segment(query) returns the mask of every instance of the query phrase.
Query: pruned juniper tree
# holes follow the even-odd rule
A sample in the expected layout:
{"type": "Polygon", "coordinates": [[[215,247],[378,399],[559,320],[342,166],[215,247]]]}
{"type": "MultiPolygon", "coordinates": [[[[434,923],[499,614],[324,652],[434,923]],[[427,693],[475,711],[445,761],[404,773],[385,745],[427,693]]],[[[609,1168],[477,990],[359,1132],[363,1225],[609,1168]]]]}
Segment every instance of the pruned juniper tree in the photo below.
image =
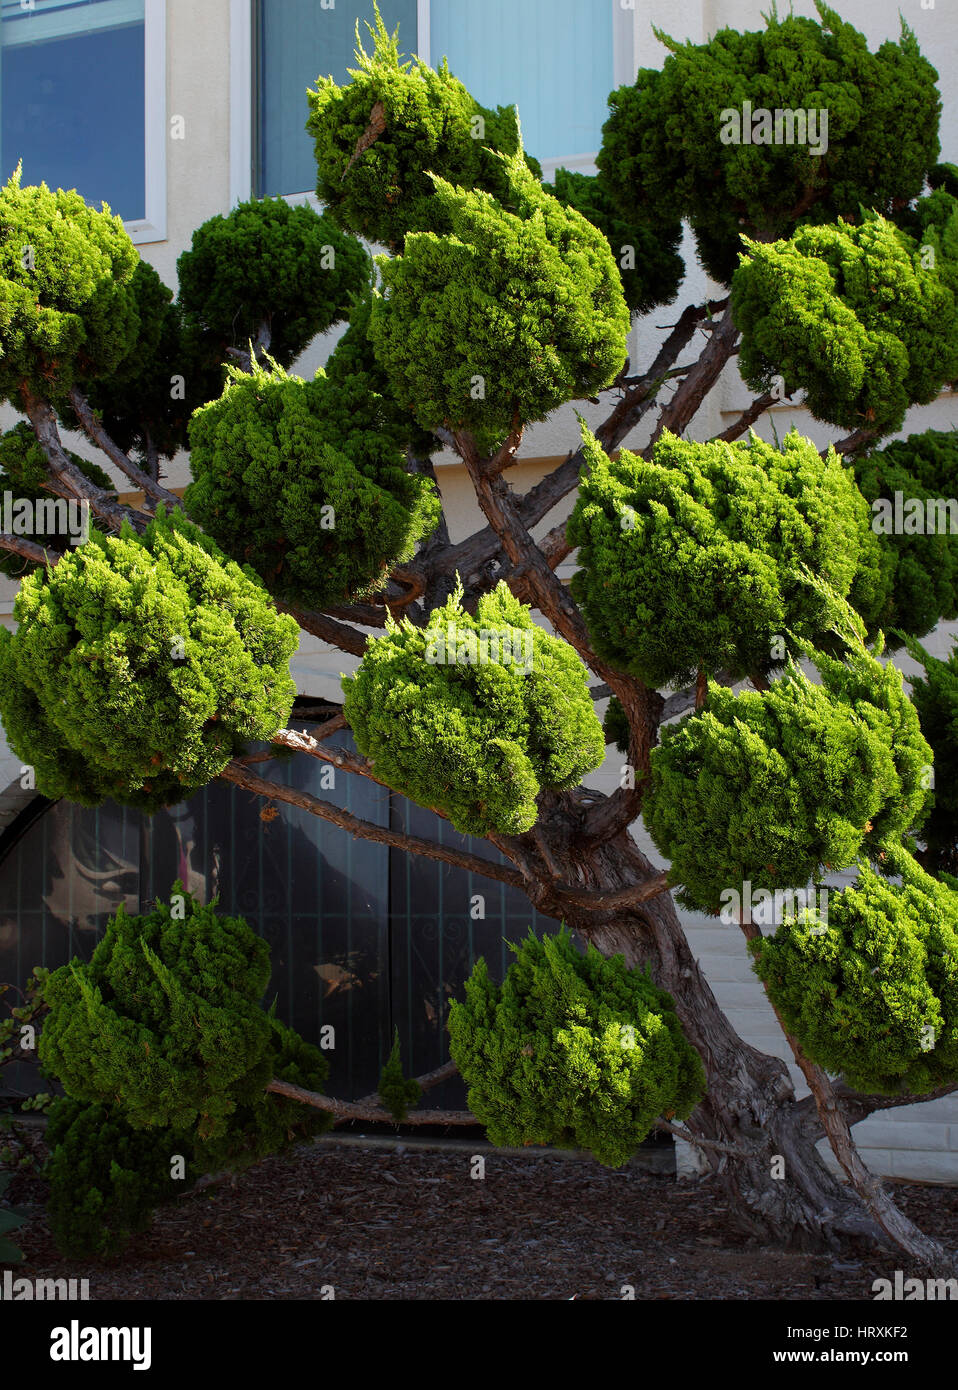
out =
{"type": "MultiPolygon", "coordinates": [[[[28,507],[0,538],[8,574],[21,574],[15,634],[0,633],[0,713],[10,743],[46,794],[92,805],[107,797],[151,811],[219,778],[367,837],[503,880],[578,933],[522,944],[502,986],[478,967],[449,1019],[452,1057],[468,1083],[471,1110],[496,1141],[574,1143],[621,1164],[656,1124],[693,1140],[706,1155],[736,1223],[762,1238],[811,1248],[852,1242],[885,1246],[941,1270],[953,1257],[911,1225],[857,1154],[850,1127],[870,1113],[958,1089],[958,901],[948,800],[936,803],[933,838],[920,838],[932,802],[930,737],[948,761],[958,681],[935,666],[916,705],[882,655],[958,614],[958,543],[950,532],[877,524],[905,500],[923,510],[956,491],[957,436],[936,432],[889,444],[909,411],[958,378],[958,171],[939,160],[937,77],[907,28],[872,54],[862,36],[821,4],[818,20],[770,17],[763,31],[667,45],[665,63],[612,94],[596,178],[561,171],[547,187],[510,108],[484,109],[445,68],[404,59],[379,19],[347,86],[322,78],[308,97],[323,214],[263,199],[204,225],[180,260],[177,300],[139,260],[119,221],[71,194],[9,182],[0,193],[0,391],[25,417],[0,446],[0,467],[19,499],[87,503],[94,525],[84,546],[55,545],[28,507]],[[797,1100],[785,1064],[738,1038],[693,958],[673,900],[716,916],[733,894],[802,890],[847,867],[859,875],[823,915],[786,908],[774,934],[740,911],[754,962],[811,1094],[797,1100]],[[377,826],[262,775],[257,740],[382,783],[496,846],[501,863],[377,826]],[[338,709],[307,733],[288,727],[297,626],[360,660],[338,709]],[[607,402],[606,419],[571,440],[568,457],[524,494],[509,484],[527,426],[583,398],[607,402]],[[652,360],[639,370],[625,360],[630,323],[677,299],[683,219],[718,293],[674,312],[652,360]],[[451,542],[431,459],[444,446],[459,455],[486,522],[472,537],[451,542]],[[823,453],[794,430],[773,446],[748,431],[773,402],[802,393],[808,410],[843,436],[823,453]],[[718,438],[687,439],[708,392],[734,360],[756,399],[718,438]],[[60,426],[79,430],[144,499],[131,507],[62,444],[60,426]],[[346,319],[349,328],[313,380],[287,373],[311,338],[346,319]],[[627,772],[611,796],[581,786],[615,743],[627,772]],[[163,485],[161,463],[187,445],[193,480],[183,499],[163,485]],[[641,815],[662,858],[653,864],[631,834],[641,815]],[[840,1166],[835,1177],[815,1148],[824,1135],[840,1166]],[[571,590],[555,570],[577,550],[571,590]],[[329,742],[348,726],[358,753],[329,742]],[[548,521],[577,492],[570,520],[548,521]]],[[[323,1061],[259,1010],[264,961],[247,927],[172,898],[149,918],[115,920],[91,962],[50,976],[41,1058],[67,1092],[54,1129],[61,1175],[103,1170],[95,1155],[116,1126],[114,1190],[88,1193],[76,1240],[89,1246],[107,1209],[129,1231],[163,1186],[153,1158],[173,1149],[199,1169],[254,1156],[294,1136],[287,1106],[335,1119],[406,1114],[419,1094],[392,1055],[378,1095],[350,1105],[322,1096],[323,1061]]]]}

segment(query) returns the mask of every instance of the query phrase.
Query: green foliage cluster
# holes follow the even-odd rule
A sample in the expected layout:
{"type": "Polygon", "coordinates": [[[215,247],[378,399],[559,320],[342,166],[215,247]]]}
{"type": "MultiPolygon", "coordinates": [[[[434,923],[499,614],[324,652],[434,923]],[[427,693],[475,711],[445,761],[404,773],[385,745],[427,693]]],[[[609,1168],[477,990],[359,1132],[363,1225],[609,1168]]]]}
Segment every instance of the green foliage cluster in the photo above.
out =
{"type": "Polygon", "coordinates": [[[923,677],[912,679],[912,700],[917,710],[922,731],[933,752],[935,776],[932,805],[922,829],[928,867],[934,872],[958,876],[958,647],[954,647],[947,660],[941,661],[933,657],[914,640],[909,640],[908,651],[925,668],[923,677]]]}
{"type": "Polygon", "coordinates": [[[49,1010],[39,1045],[41,1063],[63,1086],[68,1098],[54,1105],[48,1139],[52,1152],[45,1173],[51,1184],[49,1215],[56,1240],[66,1254],[115,1254],[134,1233],[148,1228],[154,1207],[186,1190],[201,1173],[242,1167],[327,1129],[332,1117],[265,1091],[273,1076],[313,1090],[321,1090],[329,1071],[322,1054],[264,1010],[259,1002],[270,975],[268,946],[242,919],[219,915],[213,906],[200,905],[176,883],[170,904],[158,903],[154,912],[132,918],[120,908],[87,964],[76,960],[49,975],[43,994],[49,1010]],[[176,1154],[185,1160],[185,1180],[173,1176],[171,1161],[176,1154]]]}
{"type": "Polygon", "coordinates": [[[327,214],[321,214],[307,204],[292,206],[280,197],[241,202],[226,215],[208,219],[193,235],[191,246],[176,262],[183,311],[223,350],[229,345],[245,349],[265,321],[271,331],[270,353],[287,367],[317,334],[344,320],[351,299],[369,283],[372,269],[368,254],[356,238],[344,233],[327,214]]]}
{"type": "Polygon", "coordinates": [[[401,431],[390,408],[363,373],[330,379],[321,370],[311,382],[288,375],[274,362],[271,371],[255,363],[250,374],[230,367],[223,395],[196,412],[190,426],[192,484],[185,495],[186,506],[207,532],[239,561],[251,564],[271,591],[281,598],[319,608],[384,588],[393,563],[411,558],[417,543],[435,528],[442,503],[430,479],[406,472],[401,431]]]}
{"type": "Polygon", "coordinates": [[[155,1208],[190,1189],[195,1178],[192,1174],[177,1182],[171,1180],[171,1156],[181,1151],[174,1136],[131,1127],[118,1108],[61,1097],[52,1107],[46,1137],[51,1154],[43,1172],[51,1188],[46,1206],[48,1224],[59,1251],[69,1258],[110,1257],[120,1253],[131,1238],[150,1229],[155,1208]]]}
{"type": "Polygon", "coordinates": [[[661,69],[640,68],[634,83],[613,93],[598,160],[600,172],[623,217],[640,221],[651,206],[659,217],[688,218],[695,234],[701,261],[712,277],[727,284],[735,270],[742,233],[764,240],[787,237],[799,221],[823,223],[857,215],[860,205],[888,214],[921,192],[926,172],[935,164],[939,150],[937,133],[941,104],[935,73],[903,20],[900,42],[886,42],[872,55],[865,37],[820,1],[816,6],[821,22],[794,15],[766,15],[766,31],[720,30],[704,44],[680,43],[655,30],[670,52],[661,69]],[[816,155],[809,144],[721,142],[723,111],[742,111],[746,100],[753,110],[828,111],[827,149],[816,155]]]}
{"type": "Polygon", "coordinates": [[[538,940],[532,932],[518,948],[501,987],[491,982],[484,958],[479,958],[465,987],[465,1002],[452,1001],[449,1020],[450,1052],[468,1086],[468,1104],[496,1145],[535,1144],[585,1148],[608,1167],[625,1164],[660,1116],[687,1117],[704,1093],[704,1073],[699,1057],[684,1036],[669,995],[657,988],[643,971],[627,968],[623,955],[604,957],[592,946],[582,955],[565,929],[538,940]]]}
{"type": "Polygon", "coordinates": [[[936,509],[932,509],[933,532],[927,529],[928,516],[927,503],[958,498],[958,433],[931,430],[891,443],[854,461],[857,484],[875,513],[872,525],[878,531],[887,578],[888,597],[879,620],[895,641],[899,633],[922,638],[943,618],[950,620],[958,616],[958,533],[941,529],[936,509]],[[923,522],[919,531],[905,511],[903,532],[885,528],[887,518],[893,518],[896,491],[901,493],[903,504],[912,498],[921,502],[923,522]],[[890,507],[875,509],[875,502],[886,501],[890,507]]]}
{"type": "Polygon", "coordinates": [[[52,570],[39,570],[22,581],[14,604],[17,632],[0,631],[0,714],[11,748],[36,771],[36,787],[47,796],[93,805],[109,797],[148,810],[181,801],[216,776],[246,741],[269,738],[287,720],[296,691],[287,665],[298,640],[295,620],[277,614],[255,577],[221,556],[212,542],[176,512],[168,517],[160,510],[141,538],[127,528],[116,538],[91,530],[89,543],[65,555],[52,570]]]}
{"type": "Polygon", "coordinates": [[[788,918],[771,937],[753,942],[754,966],[789,1029],[797,1036],[807,1054],[828,1071],[843,1074],[851,1086],[862,1091],[921,1094],[958,1079],[958,894],[925,874],[906,852],[899,850],[884,857],[880,873],[861,863],[857,883],[841,892],[830,894],[825,931],[788,918]],[[893,885],[883,875],[898,873],[903,881],[893,885]]]}
{"type": "Polygon", "coordinates": [[[131,350],[138,330],[138,313],[132,283],[139,256],[119,217],[90,209],[78,192],[52,191],[45,185],[22,187],[19,167],[0,191],[0,396],[20,406],[23,385],[35,396],[64,398],[72,385],[110,376],[131,350]]]}
{"type": "Polygon", "coordinates": [[[543,184],[544,189],[564,205],[573,207],[605,234],[619,269],[626,303],[633,314],[643,315],[659,304],[669,304],[674,300],[685,274],[685,264],[678,252],[682,234],[681,221],[677,218],[669,223],[655,223],[651,220],[628,220],[619,213],[602,178],[560,168],[556,171],[554,185],[543,184]]]}
{"type": "Polygon", "coordinates": [[[802,888],[826,869],[844,869],[862,853],[895,844],[921,820],[926,798],[926,770],[931,764],[931,751],[920,731],[917,712],[904,692],[901,673],[862,648],[850,651],[846,663],[818,652],[813,655],[823,683],[816,685],[793,663],[767,692],[739,694],[710,682],[704,709],[663,730],[661,744],[651,752],[651,776],[643,808],[646,825],[658,849],[670,859],[682,904],[707,913],[718,913],[723,890],[750,881],[754,889],[802,888]]]}
{"type": "Polygon", "coordinates": [[[654,448],[651,462],[624,450],[612,461],[584,428],[584,467],[577,500],[568,525],[568,540],[579,548],[579,568],[571,583],[599,655],[655,686],[692,681],[700,666],[711,672],[725,668],[737,676],[770,669],[775,636],[783,641],[780,659],[791,642],[788,632],[813,639],[831,624],[828,599],[807,577],[815,575],[873,619],[886,597],[879,542],[870,527],[870,512],[852,478],[832,450],[824,461],[813,443],[792,430],[778,449],[752,435],[748,443],[692,443],[665,432],[654,448]]]}
{"type": "Polygon", "coordinates": [[[515,157],[497,157],[509,171],[513,192],[508,209],[486,191],[461,189],[435,177],[432,201],[445,212],[451,230],[447,236],[425,231],[408,234],[401,256],[379,258],[385,292],[374,301],[370,332],[377,357],[389,376],[396,399],[412,411],[423,428],[465,428],[479,435],[481,448],[490,448],[519,423],[541,419],[564,401],[590,396],[613,380],[625,360],[630,321],[618,269],[605,236],[574,209],[551,197],[515,157]]]}
{"type": "Polygon", "coordinates": [[[415,1079],[405,1077],[402,1065],[399,1034],[397,1027],[390,1054],[381,1071],[378,1089],[378,1093],[381,1105],[392,1114],[398,1124],[405,1120],[409,1109],[417,1104],[422,1095],[422,1089],[415,1079]]]}
{"type": "MultiPolygon", "coordinates": [[[[187,426],[192,410],[222,390],[221,343],[213,341],[186,314],[180,301],[173,302],[173,295],[148,262],[139,261],[131,284],[139,316],[139,331],[129,354],[109,379],[92,383],[87,393],[91,407],[97,412],[111,438],[127,453],[146,459],[152,449],[158,456],[171,457],[185,444],[187,426]]],[[[69,406],[62,411],[63,421],[71,427],[79,427],[69,406]]]]}
{"type": "Polygon", "coordinates": [[[803,386],[806,404],[816,418],[853,430],[864,426],[885,434],[899,430],[909,405],[931,402],[944,384],[958,377],[958,202],[941,190],[922,202],[929,204],[922,243],[880,216],[867,215],[861,225],[801,226],[790,239],[767,244],[747,241],[748,253],[732,279],[732,310],[742,336],[739,367],[748,385],[765,391],[779,375],[788,394],[803,386]],[[926,248],[934,251],[934,264],[926,248]]]}
{"type": "MultiPolygon", "coordinates": [[[[45,453],[30,425],[22,421],[0,435],[0,500],[6,490],[10,492],[14,501],[25,499],[33,502],[54,500],[54,496],[45,485],[50,476],[45,453]]],[[[36,533],[32,530],[14,531],[25,539],[34,541],[53,554],[61,554],[70,548],[70,536],[63,531],[36,533]]],[[[36,568],[34,562],[8,551],[0,551],[0,572],[16,580],[36,568]]],[[[110,478],[95,464],[69,451],[70,460],[91,481],[109,493],[114,491],[110,478]]],[[[90,525],[96,525],[97,519],[90,513],[90,525]]]]}
{"type": "Polygon", "coordinates": [[[371,759],[376,775],[396,791],[445,814],[459,832],[484,835],[494,832],[517,834],[531,828],[537,817],[536,799],[541,787],[569,788],[604,760],[604,738],[588,692],[587,671],[570,645],[544,631],[503,583],[479,600],[474,617],[463,610],[459,588],[442,608],[433,610],[425,628],[389,622],[385,636],[370,639],[356,675],[343,678],[344,711],[360,752],[371,759]],[[504,657],[507,642],[512,660],[504,657]]]}
{"type": "MultiPolygon", "coordinates": [[[[356,69],[349,69],[352,82],[341,88],[331,77],[321,78],[308,94],[310,111],[307,128],[314,139],[318,174],[317,194],[337,224],[372,241],[398,250],[408,231],[446,230],[446,208],[435,199],[431,173],[465,189],[483,189],[499,197],[507,191],[506,167],[489,157],[490,150],[509,155],[521,155],[521,140],[515,106],[491,110],[481,106],[449,71],[445,60],[436,71],[419,59],[402,62],[396,33],[391,37],[377,9],[375,27],[367,26],[375,42],[372,54],[365,53],[357,31],[356,69]]],[[[542,173],[536,161],[525,158],[525,165],[538,177],[542,173]]]]}
{"type": "MultiPolygon", "coordinates": [[[[22,1251],[10,1237],[10,1232],[18,1229],[26,1223],[27,1215],[24,1211],[8,1206],[0,1205],[0,1265],[23,1262],[25,1257],[22,1251]]],[[[12,1174],[0,1172],[0,1198],[12,1179],[12,1174]]]]}

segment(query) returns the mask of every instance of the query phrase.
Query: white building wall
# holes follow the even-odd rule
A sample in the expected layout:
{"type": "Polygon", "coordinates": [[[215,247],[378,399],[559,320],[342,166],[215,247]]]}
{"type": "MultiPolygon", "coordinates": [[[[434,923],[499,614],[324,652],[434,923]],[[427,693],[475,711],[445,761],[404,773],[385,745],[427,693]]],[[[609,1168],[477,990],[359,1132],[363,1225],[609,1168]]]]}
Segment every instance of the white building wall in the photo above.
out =
{"type": "MultiPolygon", "coordinates": [[[[175,263],[201,221],[227,211],[244,171],[235,164],[249,152],[241,136],[249,110],[234,79],[247,57],[249,34],[241,22],[244,0],[167,0],[167,112],[185,121],[185,138],[168,141],[167,239],[139,247],[167,284],[175,287],[175,263]]],[[[867,1162],[881,1175],[958,1182],[958,1098],[948,1098],[871,1118],[855,1129],[867,1162]]],[[[840,14],[868,36],[870,47],[899,34],[898,8],[916,32],[923,51],[938,68],[943,99],[942,159],[958,162],[958,62],[958,14],[946,0],[930,5],[924,0],[840,0],[840,14]]],[[[748,1043],[788,1059],[787,1047],[764,993],[751,971],[741,933],[709,918],[682,912],[690,943],[731,1022],[748,1043]]],[[[651,33],[653,24],[680,40],[701,41],[723,27],[759,28],[769,0],[634,0],[637,17],[635,65],[659,66],[666,52],[651,33]]],[[[527,433],[522,463],[509,476],[522,492],[578,444],[578,431],[571,406],[527,433]]],[[[304,634],[292,669],[302,692],[340,699],[339,675],[355,668],[356,660],[304,634]]],[[[691,236],[683,246],[691,268],[676,305],[656,311],[633,334],[633,367],[639,369],[654,357],[663,327],[673,323],[684,305],[718,293],[694,262],[691,236]]],[[[450,455],[439,459],[440,482],[453,539],[463,538],[484,523],[467,479],[450,455]]],[[[693,437],[705,438],[728,426],[752,397],[732,365],[695,423],[693,437]]],[[[934,405],[910,412],[903,434],[931,427],[949,429],[958,425],[958,402],[947,392],[934,405]]],[[[836,435],[812,421],[802,408],[786,404],[770,414],[780,437],[794,424],[821,445],[836,435]]],[[[11,792],[17,785],[20,764],[0,737],[0,788],[11,792]]],[[[618,785],[620,756],[615,754],[586,781],[608,792],[618,785]]],[[[305,353],[298,370],[307,375],[326,359],[338,332],[305,353]]],[[[925,643],[937,655],[948,655],[958,625],[942,625],[925,643]]],[[[0,621],[11,627],[15,585],[0,578],[0,621]]],[[[190,481],[186,457],[180,455],[169,468],[167,483],[179,487],[190,481]]],[[[0,792],[0,829],[13,818],[16,797],[0,792]]],[[[696,1170],[695,1156],[679,1141],[676,1156],[681,1173],[696,1170]]],[[[655,417],[653,413],[626,444],[639,449],[646,440],[655,417]]],[[[576,403],[591,425],[600,423],[604,408],[576,403]]],[[[814,17],[813,0],[793,0],[793,12],[814,17]]],[[[635,830],[654,861],[661,860],[638,824],[635,830]]],[[[772,438],[769,416],[756,426],[763,437],[772,438]]],[[[800,1095],[806,1089],[796,1067],[789,1066],[800,1095]]],[[[70,436],[69,446],[90,454],[82,441],[70,436]]],[[[0,413],[0,429],[12,422],[10,410],[0,413]]],[[[560,519],[559,510],[543,524],[543,531],[560,519]]]]}

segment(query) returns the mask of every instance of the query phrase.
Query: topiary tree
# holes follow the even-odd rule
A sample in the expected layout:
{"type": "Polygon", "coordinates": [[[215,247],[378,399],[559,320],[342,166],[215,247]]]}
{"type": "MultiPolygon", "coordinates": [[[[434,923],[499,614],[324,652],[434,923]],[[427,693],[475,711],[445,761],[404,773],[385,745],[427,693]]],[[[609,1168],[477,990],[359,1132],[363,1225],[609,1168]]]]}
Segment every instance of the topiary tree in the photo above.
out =
{"type": "MultiPolygon", "coordinates": [[[[764,1239],[811,1247],[868,1239],[942,1271],[952,1257],[900,1213],[857,1155],[850,1127],[874,1110],[958,1087],[951,944],[956,902],[948,787],[932,793],[932,749],[951,759],[955,664],[931,665],[913,704],[881,644],[925,633],[955,606],[950,540],[875,525],[900,493],[932,500],[953,491],[955,437],[936,433],[888,443],[909,409],[957,378],[958,175],[938,160],[936,76],[907,28],[872,54],[864,38],[822,4],[817,19],[768,17],[764,31],[667,46],[664,63],[613,94],[595,179],[559,172],[549,189],[523,151],[516,112],[484,110],[446,68],[404,59],[379,19],[347,85],[322,78],[308,98],[324,217],[263,201],[199,230],[167,307],[114,219],[65,194],[8,185],[0,197],[7,232],[0,255],[0,391],[25,413],[46,463],[46,487],[89,502],[102,533],[58,559],[25,535],[0,535],[0,547],[38,567],[22,581],[16,636],[0,636],[0,716],[46,794],[159,806],[216,777],[379,840],[510,883],[579,935],[523,945],[501,987],[479,968],[451,1017],[452,1046],[476,1112],[408,1111],[409,1122],[481,1122],[501,1141],[582,1143],[605,1162],[623,1162],[652,1125],[674,1130],[706,1154],[735,1223],[764,1239]],[[783,1061],[745,1046],[703,981],[669,892],[705,914],[725,911],[730,897],[811,1098],[797,1101],[783,1061]],[[260,774],[243,748],[254,737],[384,783],[491,843],[497,859],[378,826],[260,774]],[[155,469],[166,329],[233,365],[192,418],[193,484],[185,502],[208,534],[181,520],[155,469]],[[294,628],[275,601],[310,634],[360,659],[332,726],[353,728],[356,755],[287,728],[294,628]],[[678,227],[691,222],[702,263],[730,292],[682,310],[644,371],[625,362],[631,320],[676,298],[678,227]],[[607,416],[526,492],[509,484],[526,427],[574,401],[606,397],[607,416]],[[826,922],[787,910],[767,941],[743,894],[801,890],[852,864],[860,873],[826,922]],[[746,433],[787,390],[845,435],[822,454],[794,430],[773,445],[746,433]],[[453,541],[439,505],[432,454],[453,449],[485,519],[476,534],[453,541]],[[147,498],[142,509],[122,506],[63,450],[57,421],[72,421],[147,498]],[[757,398],[712,440],[695,416],[736,356],[757,398]],[[281,372],[310,335],[348,317],[349,327],[323,373],[309,383],[281,372]],[[740,139],[745,102],[805,116],[804,138],[740,139]],[[602,759],[604,737],[624,750],[619,788],[606,796],[578,784],[602,759]],[[137,341],[156,387],[136,422],[137,341]],[[665,863],[653,865],[629,829],[641,814],[665,863]],[[359,236],[386,246],[375,285],[359,236]],[[847,1181],[826,1168],[815,1144],[825,1135],[847,1181]],[[343,279],[325,278],[323,247],[333,247],[343,279]],[[578,550],[571,593],[556,572],[578,550]]],[[[119,925],[91,974],[61,974],[46,1052],[87,1105],[125,1105],[138,1123],[187,1126],[197,1145],[229,1145],[234,1118],[257,1105],[275,1038],[249,998],[192,981],[189,954],[165,958],[146,926],[119,925]],[[245,1044],[206,1073],[202,1051],[246,1021],[245,1044]],[[110,952],[127,953],[142,995],[128,1010],[110,952]],[[194,1005],[199,1021],[186,1043],[176,1023],[194,1005]],[[158,1048],[148,1067],[135,1048],[140,1034],[158,1048]]],[[[397,1055],[383,1072],[382,1103],[330,1101],[301,1073],[267,1082],[269,1093],[346,1118],[391,1119],[416,1099],[397,1055]]],[[[99,1200],[129,1229],[137,1216],[122,1164],[99,1200]]],[[[183,398],[162,409],[164,449],[185,438],[183,398]]]]}

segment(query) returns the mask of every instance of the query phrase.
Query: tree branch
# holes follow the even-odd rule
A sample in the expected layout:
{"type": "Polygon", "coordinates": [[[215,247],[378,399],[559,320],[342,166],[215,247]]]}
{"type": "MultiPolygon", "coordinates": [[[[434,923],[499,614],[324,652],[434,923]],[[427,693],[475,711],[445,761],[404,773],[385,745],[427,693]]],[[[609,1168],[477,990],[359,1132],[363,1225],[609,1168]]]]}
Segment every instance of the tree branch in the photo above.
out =
{"type": "Polygon", "coordinates": [[[221,779],[263,797],[293,805],[332,823],[356,837],[383,844],[466,869],[481,876],[503,882],[524,891],[526,883],[518,870],[487,860],[463,850],[441,845],[364,821],[308,792],[258,777],[234,759],[219,775],[221,779]]]}
{"type": "Polygon", "coordinates": [[[69,401],[86,435],[135,486],[155,502],[161,502],[173,508],[182,508],[182,501],[178,496],[162,486],[133,462],[112,439],[78,388],[74,386],[69,393],[69,401]]]}
{"type": "Polygon", "coordinates": [[[728,307],[722,318],[712,330],[708,343],[691,371],[686,375],[670,401],[662,410],[650,441],[642,456],[650,459],[654,446],[666,430],[680,435],[692,419],[735,351],[738,332],[728,307]]]}
{"type": "Polygon", "coordinates": [[[710,442],[731,442],[739,438],[755,421],[767,409],[780,398],[767,392],[753,400],[749,406],[743,411],[736,421],[725,430],[713,438],[710,442]]]}
{"type": "Polygon", "coordinates": [[[380,1105],[370,1105],[359,1102],[349,1102],[308,1090],[284,1081],[274,1079],[268,1083],[266,1090],[332,1114],[336,1117],[336,1123],[355,1121],[390,1124],[478,1126],[480,1123],[470,1111],[410,1111],[401,1123],[391,1113],[380,1105]]]}
{"type": "Polygon", "coordinates": [[[20,536],[0,532],[0,549],[19,555],[37,564],[51,568],[58,562],[60,555],[55,552],[51,552],[32,541],[20,536]]]}

